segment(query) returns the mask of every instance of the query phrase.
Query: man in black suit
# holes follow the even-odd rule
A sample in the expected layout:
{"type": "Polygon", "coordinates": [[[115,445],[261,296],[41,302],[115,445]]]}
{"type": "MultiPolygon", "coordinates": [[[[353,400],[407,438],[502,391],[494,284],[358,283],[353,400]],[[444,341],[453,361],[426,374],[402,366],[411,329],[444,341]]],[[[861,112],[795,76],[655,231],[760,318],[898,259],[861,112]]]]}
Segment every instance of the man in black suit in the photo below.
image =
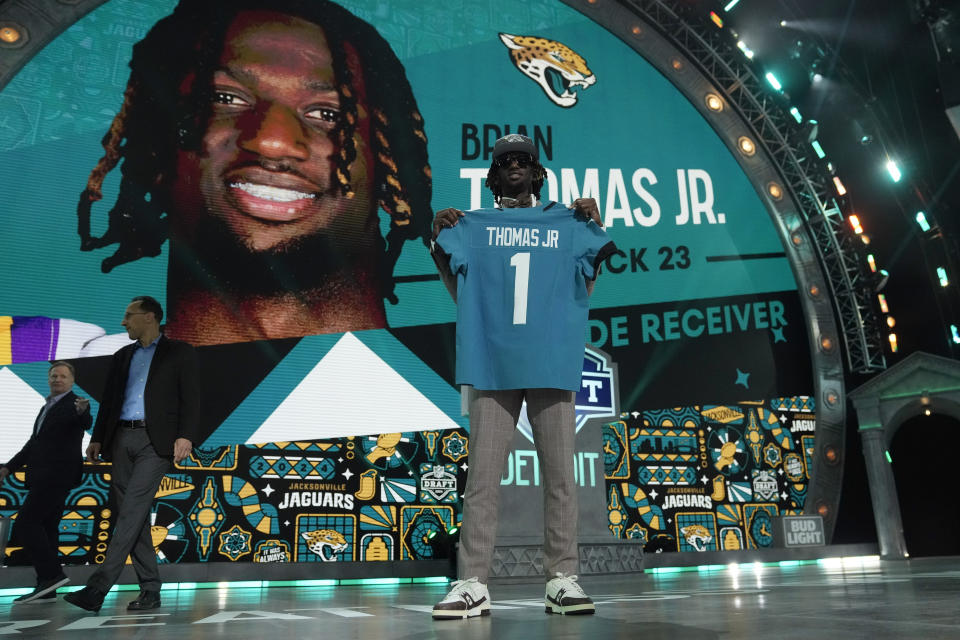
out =
{"type": "Polygon", "coordinates": [[[159,303],[150,296],[137,296],[127,307],[122,324],[134,343],[124,347],[114,354],[92,438],[86,452],[89,460],[94,461],[101,455],[112,462],[112,491],[117,510],[117,518],[103,564],[90,578],[83,589],[66,595],[65,600],[88,611],[99,611],[106,594],[118,579],[127,557],[131,556],[141,589],[140,595],[128,605],[127,610],[153,609],[160,606],[160,580],[149,519],[152,502],[162,477],[171,467],[171,460],[179,462],[188,456],[198,435],[199,391],[196,353],[189,344],[167,338],[159,331],[163,313],[159,303]]]}
{"type": "Polygon", "coordinates": [[[0,482],[26,464],[26,484],[29,489],[27,497],[16,518],[14,533],[31,557],[37,574],[37,584],[34,591],[16,598],[13,603],[46,602],[55,600],[57,588],[69,582],[62,570],[58,555],[59,526],[65,501],[70,490],[79,484],[82,474],[82,460],[81,447],[83,434],[92,423],[88,399],[78,397],[72,390],[75,376],[74,367],[66,361],[53,362],[48,371],[49,395],[35,422],[32,436],[23,447],[6,465],[0,466],[0,482]]]}

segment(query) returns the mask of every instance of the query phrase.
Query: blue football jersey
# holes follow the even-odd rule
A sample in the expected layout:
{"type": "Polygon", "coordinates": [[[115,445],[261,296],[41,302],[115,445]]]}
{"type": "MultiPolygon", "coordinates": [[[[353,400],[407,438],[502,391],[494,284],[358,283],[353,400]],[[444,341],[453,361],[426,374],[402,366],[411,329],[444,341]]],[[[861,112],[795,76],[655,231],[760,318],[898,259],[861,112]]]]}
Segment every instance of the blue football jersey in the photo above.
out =
{"type": "Polygon", "coordinates": [[[482,390],[545,388],[580,390],[588,306],[586,280],[595,278],[600,262],[617,248],[603,229],[591,222],[575,217],[572,210],[553,202],[533,208],[481,209],[467,212],[456,226],[442,230],[436,242],[450,257],[450,269],[458,278],[457,345],[456,381],[460,384],[468,384],[482,390]]]}

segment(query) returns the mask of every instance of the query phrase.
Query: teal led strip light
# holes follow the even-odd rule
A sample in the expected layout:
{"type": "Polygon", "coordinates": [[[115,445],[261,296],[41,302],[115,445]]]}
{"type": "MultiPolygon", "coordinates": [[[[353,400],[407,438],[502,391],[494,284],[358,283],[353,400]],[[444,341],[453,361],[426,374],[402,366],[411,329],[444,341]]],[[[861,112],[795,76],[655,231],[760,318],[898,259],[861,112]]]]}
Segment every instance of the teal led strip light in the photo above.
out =
{"type": "MultiPolygon", "coordinates": [[[[347,579],[320,579],[245,581],[197,582],[166,583],[160,588],[164,591],[185,591],[201,589],[237,589],[283,587],[351,586],[371,586],[446,583],[450,580],[442,575],[432,577],[347,579]]],[[[32,592],[33,588],[9,588],[0,590],[0,597],[18,596],[32,592]]],[[[114,585],[111,591],[139,591],[139,585],[133,584],[114,585]]],[[[62,587],[59,592],[78,591],[82,586],[62,587]]]]}
{"type": "Polygon", "coordinates": [[[815,564],[828,568],[864,568],[864,564],[878,562],[878,556],[865,556],[861,557],[826,558],[807,560],[789,560],[769,562],[764,562],[700,565],[675,567],[661,567],[646,569],[644,573],[660,575],[688,572],[708,573],[735,569],[746,572],[759,567],[788,568],[815,564]]]}

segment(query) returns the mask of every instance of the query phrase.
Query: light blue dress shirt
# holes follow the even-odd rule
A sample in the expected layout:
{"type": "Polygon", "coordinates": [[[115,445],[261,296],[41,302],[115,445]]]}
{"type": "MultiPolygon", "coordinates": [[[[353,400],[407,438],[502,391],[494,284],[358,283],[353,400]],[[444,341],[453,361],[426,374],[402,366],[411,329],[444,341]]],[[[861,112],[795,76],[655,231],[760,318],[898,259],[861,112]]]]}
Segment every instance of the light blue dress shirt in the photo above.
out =
{"type": "Polygon", "coordinates": [[[146,383],[150,368],[160,336],[149,345],[144,347],[138,342],[131,360],[120,417],[121,420],[141,420],[145,418],[144,395],[146,383]]]}

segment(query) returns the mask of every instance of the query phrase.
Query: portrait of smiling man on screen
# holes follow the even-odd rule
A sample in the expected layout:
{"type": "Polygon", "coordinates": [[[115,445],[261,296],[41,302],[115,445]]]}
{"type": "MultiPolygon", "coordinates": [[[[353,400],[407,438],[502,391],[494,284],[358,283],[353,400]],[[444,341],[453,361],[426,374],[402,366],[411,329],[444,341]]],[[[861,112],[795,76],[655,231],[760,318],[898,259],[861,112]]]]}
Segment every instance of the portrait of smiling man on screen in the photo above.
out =
{"type": "Polygon", "coordinates": [[[290,337],[387,326],[384,299],[395,302],[392,271],[405,240],[429,237],[431,181],[423,122],[401,63],[378,31],[338,5],[324,1],[182,0],[172,14],[158,22],[134,49],[124,102],[103,142],[106,153],[93,170],[78,207],[83,250],[119,245],[102,264],[104,272],[142,257],[159,255],[164,240],[170,241],[167,277],[168,335],[197,345],[290,337]],[[109,213],[109,226],[102,237],[90,235],[91,219],[98,213],[104,179],[118,165],[121,175],[118,196],[109,213]],[[385,237],[380,230],[381,208],[391,221],[385,237]],[[171,40],[190,45],[169,47],[171,40]]]}

